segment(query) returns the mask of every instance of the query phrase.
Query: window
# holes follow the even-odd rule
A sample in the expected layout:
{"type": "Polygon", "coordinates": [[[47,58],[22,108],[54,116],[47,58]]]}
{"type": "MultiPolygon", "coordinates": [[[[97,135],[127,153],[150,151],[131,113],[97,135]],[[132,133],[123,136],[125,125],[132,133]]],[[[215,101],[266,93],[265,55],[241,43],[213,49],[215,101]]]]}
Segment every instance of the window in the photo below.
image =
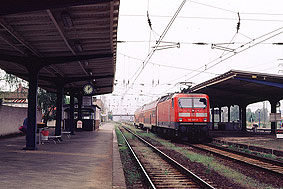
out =
{"type": "Polygon", "coordinates": [[[192,99],[190,98],[179,98],[179,99],[178,103],[180,108],[192,108],[193,107],[192,103],[192,99]]]}
{"type": "Polygon", "coordinates": [[[174,99],[172,99],[172,108],[174,108],[174,99]]]}
{"type": "Polygon", "coordinates": [[[180,108],[205,108],[207,104],[207,100],[204,98],[179,98],[179,99],[178,103],[180,108]]]}
{"type": "Polygon", "coordinates": [[[193,101],[193,106],[196,108],[205,108],[207,104],[207,100],[204,98],[194,98],[193,101]]]}

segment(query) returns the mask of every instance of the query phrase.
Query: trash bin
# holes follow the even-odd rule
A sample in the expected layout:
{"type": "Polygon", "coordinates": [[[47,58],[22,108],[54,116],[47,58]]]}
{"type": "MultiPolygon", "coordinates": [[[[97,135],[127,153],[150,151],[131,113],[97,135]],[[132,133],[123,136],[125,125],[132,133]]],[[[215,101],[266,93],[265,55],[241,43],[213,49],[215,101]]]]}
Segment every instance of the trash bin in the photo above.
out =
{"type": "Polygon", "coordinates": [[[46,130],[42,130],[41,133],[41,139],[44,140],[48,140],[49,133],[50,132],[46,130]]]}

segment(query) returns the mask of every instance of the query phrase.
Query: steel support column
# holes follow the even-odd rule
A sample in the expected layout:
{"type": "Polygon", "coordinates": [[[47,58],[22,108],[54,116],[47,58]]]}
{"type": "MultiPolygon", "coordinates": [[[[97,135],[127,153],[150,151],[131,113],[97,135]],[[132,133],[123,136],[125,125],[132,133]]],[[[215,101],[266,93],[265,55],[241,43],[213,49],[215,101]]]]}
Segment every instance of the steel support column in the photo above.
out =
{"type": "Polygon", "coordinates": [[[221,121],[221,116],[222,118],[221,113],[221,107],[219,107],[219,124],[221,121]]]}
{"type": "Polygon", "coordinates": [[[26,137],[26,147],[23,149],[28,150],[36,150],[36,142],[37,124],[37,99],[38,79],[38,74],[40,69],[35,66],[33,67],[29,67],[27,68],[29,73],[29,80],[28,99],[28,123],[26,137]]]}
{"type": "MultiPolygon", "coordinates": [[[[274,100],[270,100],[272,101],[269,101],[271,105],[271,113],[276,113],[276,105],[278,101],[274,100]]],[[[276,122],[271,122],[271,134],[275,134],[276,130],[276,122]]]]}
{"type": "Polygon", "coordinates": [[[226,107],[228,107],[228,122],[229,124],[231,117],[230,119],[231,110],[231,106],[230,105],[226,107]]]}
{"type": "Polygon", "coordinates": [[[70,118],[70,129],[71,135],[74,135],[75,126],[74,123],[74,94],[72,91],[70,94],[70,110],[69,114],[70,118]]]}
{"type": "Polygon", "coordinates": [[[214,108],[213,106],[211,110],[212,118],[212,130],[214,130],[214,121],[215,123],[214,116],[214,108]]]}
{"type": "Polygon", "coordinates": [[[246,131],[246,109],[247,105],[240,105],[239,108],[239,112],[241,117],[240,117],[242,129],[242,131],[246,131]]]}
{"type": "Polygon", "coordinates": [[[63,99],[64,89],[64,85],[62,84],[57,84],[57,89],[56,96],[57,94],[56,109],[56,119],[55,134],[56,136],[60,136],[61,135],[62,123],[62,113],[63,99]]]}
{"type": "Polygon", "coordinates": [[[79,95],[78,98],[78,120],[82,120],[82,95],[79,95]]]}
{"type": "MultiPolygon", "coordinates": [[[[241,105],[238,105],[238,110],[239,110],[238,114],[239,113],[238,117],[239,115],[239,123],[243,122],[242,121],[242,110],[241,105]]],[[[241,126],[242,126],[242,125],[241,124],[241,126]]]]}

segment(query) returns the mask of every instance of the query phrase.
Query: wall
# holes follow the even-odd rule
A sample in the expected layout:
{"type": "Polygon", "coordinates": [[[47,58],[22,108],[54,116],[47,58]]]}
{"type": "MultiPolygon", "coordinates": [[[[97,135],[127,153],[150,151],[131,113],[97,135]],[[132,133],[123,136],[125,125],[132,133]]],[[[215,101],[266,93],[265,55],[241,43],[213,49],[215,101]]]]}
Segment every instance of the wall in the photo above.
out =
{"type": "Polygon", "coordinates": [[[93,129],[97,130],[99,128],[100,122],[100,116],[101,112],[99,108],[96,107],[95,110],[95,119],[94,117],[95,121],[94,119],[95,123],[95,128],[93,129]]]}
{"type": "MultiPolygon", "coordinates": [[[[27,108],[17,107],[15,107],[0,105],[0,137],[1,135],[5,135],[17,133],[21,132],[17,129],[21,126],[22,126],[24,120],[27,116],[27,108]]],[[[41,118],[42,116],[40,112],[37,112],[37,122],[41,122],[41,118]]]]}

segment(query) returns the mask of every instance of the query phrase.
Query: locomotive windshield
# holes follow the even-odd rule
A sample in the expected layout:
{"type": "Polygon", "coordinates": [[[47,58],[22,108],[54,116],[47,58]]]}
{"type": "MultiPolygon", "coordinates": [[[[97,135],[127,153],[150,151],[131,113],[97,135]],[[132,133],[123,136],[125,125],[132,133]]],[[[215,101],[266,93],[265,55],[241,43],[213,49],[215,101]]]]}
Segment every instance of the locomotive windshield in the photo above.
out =
{"type": "Polygon", "coordinates": [[[179,99],[178,103],[180,108],[206,108],[207,102],[206,98],[179,98],[179,99]]]}

